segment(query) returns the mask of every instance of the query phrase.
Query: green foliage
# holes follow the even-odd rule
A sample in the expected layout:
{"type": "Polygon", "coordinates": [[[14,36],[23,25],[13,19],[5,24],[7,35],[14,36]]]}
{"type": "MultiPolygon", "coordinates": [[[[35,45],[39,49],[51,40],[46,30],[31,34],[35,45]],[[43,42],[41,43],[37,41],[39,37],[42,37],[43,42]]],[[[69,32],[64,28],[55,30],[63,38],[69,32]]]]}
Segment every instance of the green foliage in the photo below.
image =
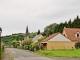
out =
{"type": "Polygon", "coordinates": [[[63,33],[62,32],[64,27],[71,28],[80,28],[80,18],[77,16],[72,22],[71,19],[67,22],[61,23],[60,24],[55,26],[54,31],[54,33],[59,32],[63,33]]]}
{"type": "Polygon", "coordinates": [[[30,33],[30,38],[34,38],[37,34],[37,32],[32,33],[34,32],[30,33]]]}
{"type": "Polygon", "coordinates": [[[7,36],[2,36],[2,39],[1,40],[6,44],[7,44],[11,45],[11,41],[15,40],[20,41],[18,40],[23,40],[24,36],[24,34],[22,33],[17,33],[19,34],[14,34],[7,36]]]}
{"type": "Polygon", "coordinates": [[[46,36],[45,36],[40,39],[38,39],[38,42],[40,42],[46,38],[46,36]]]}
{"type": "Polygon", "coordinates": [[[14,47],[15,48],[17,48],[18,45],[19,47],[20,43],[20,42],[16,40],[14,40],[13,39],[12,44],[14,47]]]}
{"type": "Polygon", "coordinates": [[[24,40],[23,42],[23,46],[28,45],[30,45],[32,42],[32,40],[24,40]]]}
{"type": "Polygon", "coordinates": [[[48,25],[50,26],[45,27],[43,34],[43,36],[48,36],[54,33],[54,29],[57,24],[55,23],[53,24],[48,25]]]}
{"type": "MultiPolygon", "coordinates": [[[[24,38],[24,34],[22,33],[17,33],[19,34],[14,34],[6,36],[2,36],[2,39],[1,39],[7,46],[11,46],[13,40],[17,40],[17,41],[25,39],[24,38]]],[[[32,38],[37,35],[37,32],[32,33],[34,32],[30,33],[30,38],[32,38]]]]}
{"type": "Polygon", "coordinates": [[[25,45],[24,48],[25,50],[29,50],[29,45],[25,45]]]}
{"type": "Polygon", "coordinates": [[[78,42],[75,44],[75,48],[78,48],[76,49],[80,48],[80,42],[78,42]]]}
{"type": "Polygon", "coordinates": [[[38,44],[33,43],[29,46],[29,50],[32,51],[36,51],[40,49],[38,44]]]}
{"type": "Polygon", "coordinates": [[[38,53],[45,56],[52,57],[79,57],[80,59],[80,49],[75,49],[77,50],[44,50],[46,51],[42,50],[38,50],[37,53],[38,53]]]}
{"type": "Polygon", "coordinates": [[[1,44],[0,49],[0,59],[4,57],[4,45],[1,44]]]}

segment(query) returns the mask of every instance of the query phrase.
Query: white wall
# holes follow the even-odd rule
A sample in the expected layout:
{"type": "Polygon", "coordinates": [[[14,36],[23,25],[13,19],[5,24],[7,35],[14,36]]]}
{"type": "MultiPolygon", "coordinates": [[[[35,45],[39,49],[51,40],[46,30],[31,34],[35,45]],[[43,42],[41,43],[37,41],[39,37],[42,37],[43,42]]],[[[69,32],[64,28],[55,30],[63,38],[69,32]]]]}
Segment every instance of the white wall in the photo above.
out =
{"type": "Polygon", "coordinates": [[[70,41],[70,40],[61,34],[59,34],[49,40],[50,41],[70,41]]]}

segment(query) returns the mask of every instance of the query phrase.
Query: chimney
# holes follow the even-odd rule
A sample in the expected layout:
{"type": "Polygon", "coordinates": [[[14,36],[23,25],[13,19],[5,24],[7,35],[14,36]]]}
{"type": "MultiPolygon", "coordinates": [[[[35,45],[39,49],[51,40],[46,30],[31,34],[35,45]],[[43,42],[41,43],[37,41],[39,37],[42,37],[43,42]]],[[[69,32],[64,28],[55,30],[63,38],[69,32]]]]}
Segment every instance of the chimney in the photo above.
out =
{"type": "Polygon", "coordinates": [[[65,26],[64,28],[66,28],[65,26]]]}

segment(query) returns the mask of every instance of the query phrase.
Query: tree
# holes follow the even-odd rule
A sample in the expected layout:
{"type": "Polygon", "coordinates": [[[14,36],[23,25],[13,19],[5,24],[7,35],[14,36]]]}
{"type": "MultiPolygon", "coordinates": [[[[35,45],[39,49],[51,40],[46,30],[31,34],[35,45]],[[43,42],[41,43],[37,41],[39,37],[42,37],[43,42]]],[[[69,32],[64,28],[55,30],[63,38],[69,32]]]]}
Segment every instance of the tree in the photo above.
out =
{"type": "Polygon", "coordinates": [[[14,47],[15,48],[17,48],[18,45],[19,47],[20,43],[20,42],[16,40],[14,40],[13,39],[12,44],[14,47]]]}
{"type": "Polygon", "coordinates": [[[80,48],[80,42],[78,42],[75,44],[75,48],[78,48],[76,49],[80,48]]]}
{"type": "Polygon", "coordinates": [[[38,39],[38,42],[40,42],[46,38],[46,36],[45,36],[40,39],[38,39]]]}
{"type": "Polygon", "coordinates": [[[32,40],[24,40],[22,44],[24,45],[22,46],[29,45],[32,43],[32,40]]]}
{"type": "Polygon", "coordinates": [[[72,22],[70,18],[69,22],[68,20],[68,24],[66,20],[64,23],[61,23],[55,26],[54,31],[54,33],[59,32],[63,33],[62,32],[64,27],[71,28],[80,28],[80,19],[78,15],[72,22]]]}
{"type": "Polygon", "coordinates": [[[58,24],[54,23],[53,24],[49,24],[51,25],[45,27],[44,30],[43,34],[41,35],[45,36],[48,36],[54,33],[55,26],[58,24]]]}
{"type": "Polygon", "coordinates": [[[71,18],[68,22],[68,23],[67,27],[70,28],[72,28],[72,25],[71,18]]]}
{"type": "Polygon", "coordinates": [[[41,34],[40,33],[40,30],[39,29],[37,35],[41,34]]]}

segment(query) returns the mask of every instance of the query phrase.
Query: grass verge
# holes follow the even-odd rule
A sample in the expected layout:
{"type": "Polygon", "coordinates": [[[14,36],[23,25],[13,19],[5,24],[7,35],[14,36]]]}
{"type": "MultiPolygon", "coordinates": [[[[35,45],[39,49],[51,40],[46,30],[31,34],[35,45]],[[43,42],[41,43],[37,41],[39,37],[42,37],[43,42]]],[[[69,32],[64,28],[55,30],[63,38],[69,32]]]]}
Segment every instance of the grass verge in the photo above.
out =
{"type": "Polygon", "coordinates": [[[10,53],[9,54],[8,50],[6,50],[9,56],[10,60],[14,60],[14,59],[10,53]]]}
{"type": "Polygon", "coordinates": [[[37,51],[38,54],[49,57],[71,57],[80,58],[80,49],[75,49],[77,50],[44,50],[46,51],[42,50],[37,51]]]}

